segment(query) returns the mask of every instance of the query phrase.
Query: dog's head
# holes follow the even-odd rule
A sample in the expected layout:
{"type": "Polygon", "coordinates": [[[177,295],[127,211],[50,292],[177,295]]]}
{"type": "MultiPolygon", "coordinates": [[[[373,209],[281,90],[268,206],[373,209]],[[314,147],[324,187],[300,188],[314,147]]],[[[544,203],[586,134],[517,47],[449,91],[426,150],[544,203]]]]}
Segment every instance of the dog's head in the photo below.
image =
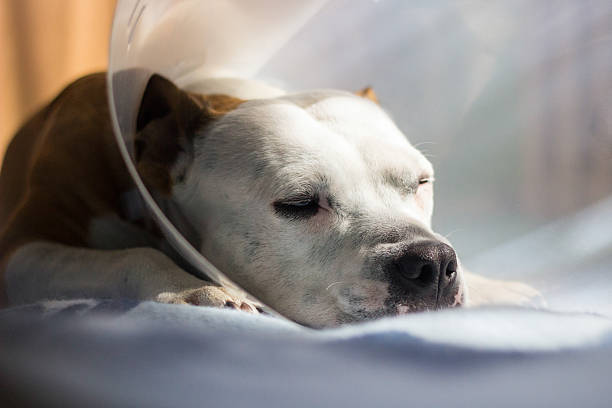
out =
{"type": "Polygon", "coordinates": [[[432,231],[430,222],[433,208],[433,171],[430,162],[410,144],[386,113],[365,94],[359,95],[337,91],[317,91],[257,100],[243,101],[227,96],[186,94],[158,75],[149,81],[138,118],[136,146],[137,165],[147,185],[170,196],[197,232],[202,254],[251,294],[291,319],[316,328],[384,316],[456,306],[463,303],[465,295],[461,266],[454,250],[444,238],[432,231]]]}

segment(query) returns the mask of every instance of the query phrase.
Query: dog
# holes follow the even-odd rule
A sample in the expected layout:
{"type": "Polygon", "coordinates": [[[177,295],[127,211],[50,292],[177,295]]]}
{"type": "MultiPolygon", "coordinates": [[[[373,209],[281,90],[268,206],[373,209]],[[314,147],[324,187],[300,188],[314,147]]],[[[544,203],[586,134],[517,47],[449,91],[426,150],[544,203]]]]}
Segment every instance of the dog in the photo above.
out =
{"type": "MultiPolygon", "coordinates": [[[[497,302],[522,303],[538,294],[526,285],[488,280],[465,272],[451,243],[431,229],[434,172],[431,163],[411,144],[385,112],[370,87],[356,93],[334,90],[319,90],[290,94],[252,81],[210,78],[185,91],[158,74],[148,80],[138,114],[134,144],[135,165],[147,187],[177,226],[188,220],[190,241],[210,261],[252,296],[290,319],[311,327],[326,327],[393,315],[467,305],[468,285],[476,295],[472,303],[497,302]]],[[[234,308],[256,313],[263,309],[246,295],[197,278],[169,246],[146,213],[120,155],[111,125],[104,72],[77,80],[23,126],[9,145],[0,177],[0,251],[5,301],[13,305],[41,300],[91,297],[122,298],[234,308]]]]}

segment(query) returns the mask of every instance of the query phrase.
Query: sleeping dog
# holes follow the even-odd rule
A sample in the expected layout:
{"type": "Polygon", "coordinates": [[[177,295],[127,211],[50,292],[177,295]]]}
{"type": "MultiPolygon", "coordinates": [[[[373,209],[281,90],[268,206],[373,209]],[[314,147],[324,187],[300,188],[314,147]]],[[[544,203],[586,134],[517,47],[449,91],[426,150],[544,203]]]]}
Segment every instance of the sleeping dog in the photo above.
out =
{"type": "MultiPolygon", "coordinates": [[[[466,275],[450,242],[431,230],[434,173],[430,162],[413,147],[378,104],[370,88],[357,93],[326,90],[289,94],[254,82],[235,80],[206,80],[186,92],[158,74],[149,79],[138,114],[134,147],[136,166],[145,183],[174,223],[181,225],[189,219],[189,237],[205,257],[254,297],[292,320],[317,328],[385,316],[464,305],[468,302],[466,275]]],[[[22,127],[7,150],[0,180],[0,266],[4,272],[2,291],[11,305],[39,300],[93,297],[118,297],[233,308],[254,312],[262,310],[245,295],[196,278],[165,242],[146,214],[119,154],[111,127],[104,74],[95,74],[76,81],[22,127]]],[[[480,301],[522,302],[536,293],[522,284],[497,282],[469,276],[471,288],[480,301]]]]}

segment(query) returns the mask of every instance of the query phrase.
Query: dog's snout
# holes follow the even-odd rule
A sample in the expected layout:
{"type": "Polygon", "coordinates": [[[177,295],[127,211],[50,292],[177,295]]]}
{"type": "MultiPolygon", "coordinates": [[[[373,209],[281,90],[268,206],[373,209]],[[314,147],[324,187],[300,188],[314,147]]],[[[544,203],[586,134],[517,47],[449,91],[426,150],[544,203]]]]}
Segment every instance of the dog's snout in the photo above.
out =
{"type": "Polygon", "coordinates": [[[404,286],[415,289],[421,289],[425,290],[432,287],[443,288],[454,279],[457,269],[457,260],[455,252],[449,245],[436,241],[427,241],[413,244],[412,244],[396,259],[392,263],[392,273],[395,273],[404,286]]]}

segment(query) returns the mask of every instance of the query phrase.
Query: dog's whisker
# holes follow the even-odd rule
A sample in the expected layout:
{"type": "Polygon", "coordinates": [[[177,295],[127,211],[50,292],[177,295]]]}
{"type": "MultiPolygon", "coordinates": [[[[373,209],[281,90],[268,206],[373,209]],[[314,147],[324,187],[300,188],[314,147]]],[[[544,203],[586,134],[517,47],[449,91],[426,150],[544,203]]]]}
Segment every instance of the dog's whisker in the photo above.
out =
{"type": "Polygon", "coordinates": [[[329,291],[330,288],[338,284],[341,284],[345,282],[343,281],[337,281],[332,283],[326,287],[326,291],[329,291]]]}
{"type": "Polygon", "coordinates": [[[453,230],[445,234],[442,235],[449,240],[450,236],[457,232],[461,231],[461,229],[456,229],[454,230],[453,230]]]}
{"type": "Polygon", "coordinates": [[[414,148],[419,148],[420,146],[427,145],[435,145],[439,144],[437,142],[429,141],[422,141],[424,142],[420,142],[413,145],[414,148]]]}

